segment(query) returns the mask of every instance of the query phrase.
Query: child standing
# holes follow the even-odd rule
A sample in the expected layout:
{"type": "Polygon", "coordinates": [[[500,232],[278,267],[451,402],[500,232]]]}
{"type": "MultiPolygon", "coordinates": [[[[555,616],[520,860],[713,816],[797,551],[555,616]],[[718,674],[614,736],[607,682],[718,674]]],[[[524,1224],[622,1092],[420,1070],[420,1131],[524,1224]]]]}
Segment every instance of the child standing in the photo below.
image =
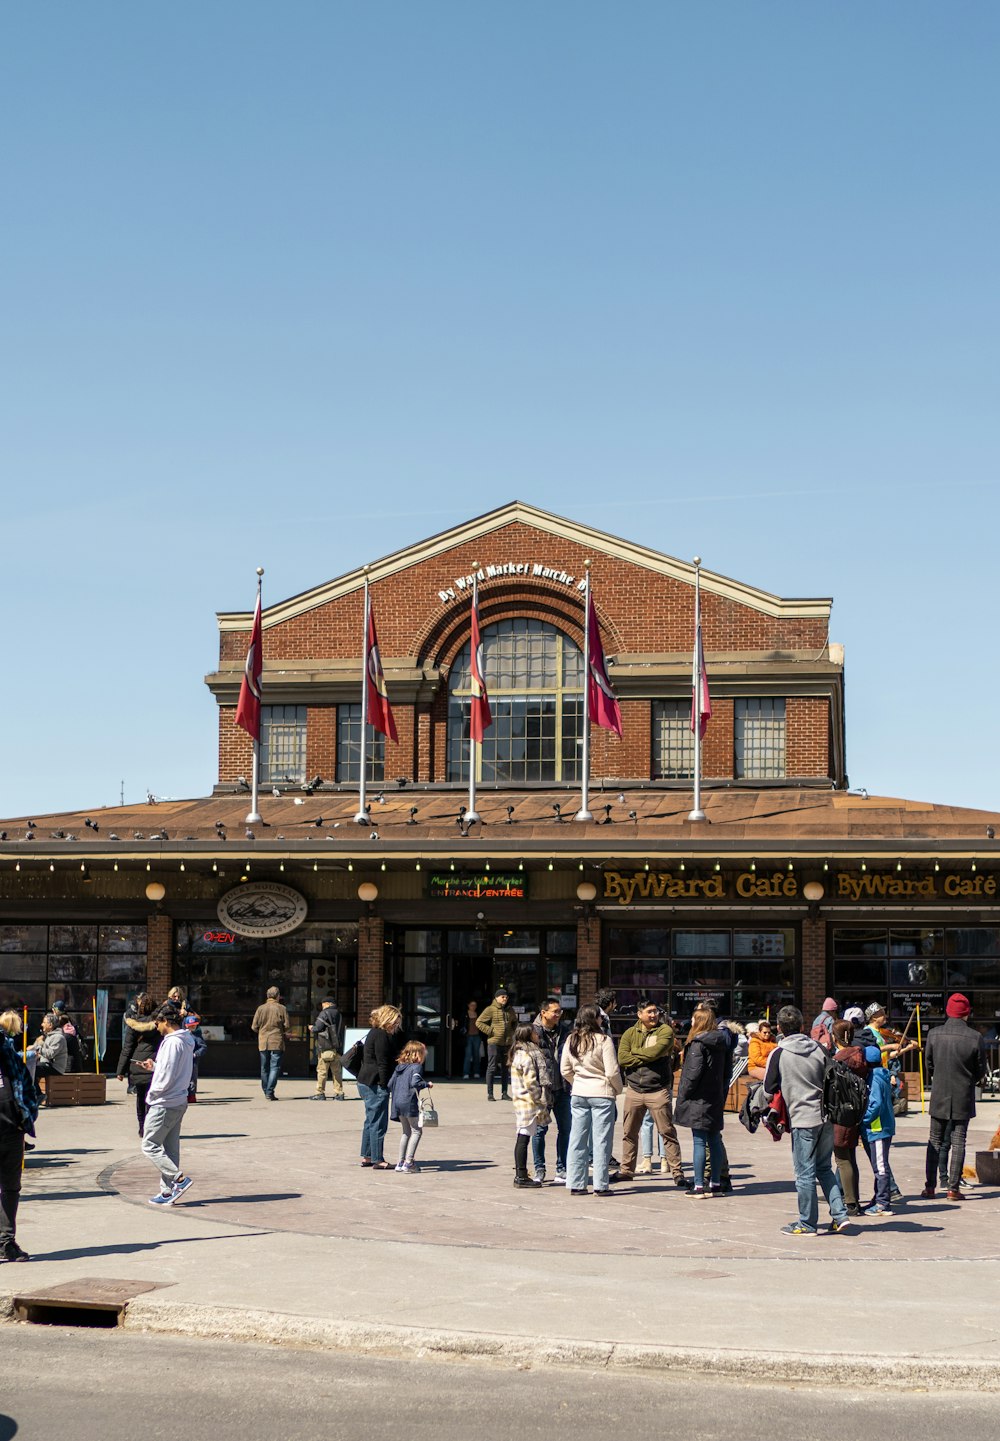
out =
{"type": "Polygon", "coordinates": [[[519,1188],[541,1186],[541,1178],[530,1179],[527,1172],[527,1158],[529,1142],[540,1126],[546,1126],[550,1123],[549,1098],[544,1081],[546,1072],[544,1059],[535,1040],[532,1025],[519,1025],[515,1031],[509,1057],[511,1090],[516,1128],[514,1186],[519,1188]]]}
{"type": "Polygon", "coordinates": [[[883,1067],[881,1052],[877,1046],[868,1046],[865,1050],[865,1060],[872,1067],[868,1105],[860,1124],[875,1178],[875,1196],[873,1204],[864,1211],[867,1216],[879,1216],[891,1214],[891,1172],[889,1166],[889,1150],[895,1130],[895,1117],[893,1108],[889,1072],[883,1067]]]}
{"type": "Polygon", "coordinates": [[[402,1049],[389,1082],[390,1104],[390,1119],[399,1121],[402,1126],[396,1171],[415,1172],[420,1169],[414,1158],[422,1135],[419,1123],[419,1091],[430,1088],[432,1084],[422,1075],[427,1053],[426,1045],[417,1041],[410,1041],[402,1049]]]}

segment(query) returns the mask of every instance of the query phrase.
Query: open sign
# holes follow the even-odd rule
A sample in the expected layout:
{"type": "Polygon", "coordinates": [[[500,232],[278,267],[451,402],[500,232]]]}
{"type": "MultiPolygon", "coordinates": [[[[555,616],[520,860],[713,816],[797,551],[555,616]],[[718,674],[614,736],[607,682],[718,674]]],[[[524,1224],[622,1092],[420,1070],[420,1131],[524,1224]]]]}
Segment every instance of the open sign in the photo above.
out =
{"type": "Polygon", "coordinates": [[[227,931],[216,931],[210,930],[203,933],[202,939],[208,944],[230,945],[235,944],[236,937],[235,933],[227,931]]]}

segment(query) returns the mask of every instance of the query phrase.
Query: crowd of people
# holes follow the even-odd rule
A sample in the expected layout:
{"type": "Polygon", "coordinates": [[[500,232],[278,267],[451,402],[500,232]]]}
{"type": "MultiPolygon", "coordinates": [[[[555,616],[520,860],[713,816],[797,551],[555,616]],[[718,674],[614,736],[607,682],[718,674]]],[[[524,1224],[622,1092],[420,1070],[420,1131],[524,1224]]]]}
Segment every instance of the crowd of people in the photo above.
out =
{"type": "MultiPolygon", "coordinates": [[[[653,1000],[638,1003],[634,1024],[612,1040],[616,993],[604,989],[568,1023],[557,996],[544,1001],[532,1023],[521,1023],[503,986],[480,1016],[469,1007],[467,1043],[474,1028],[487,1045],[487,1100],[495,1101],[495,1082],[513,1106],[515,1188],[534,1189],[545,1185],[551,1160],[554,1180],[572,1196],[612,1197],[615,1185],[652,1171],[654,1134],[659,1140],[662,1173],[693,1200],[723,1196],[734,1189],[722,1131],[736,1057],[744,1061],[751,1087],[744,1110],[752,1130],[762,1120],[774,1136],[789,1134],[798,1216],[781,1229],[791,1236],[815,1235],[819,1228],[818,1186],[830,1211],[829,1231],[841,1232],[852,1218],[888,1216],[901,1196],[889,1163],[899,1097],[893,1089],[907,1037],[888,1034],[881,1005],[840,1010],[831,997],[809,1028],[797,1007],[785,1006],[751,1030],[720,1019],[707,1001],[697,1005],[683,1039],[653,1000]],[[873,1195],[864,1202],[857,1154],[862,1149],[870,1165],[873,1195]],[[691,1175],[685,1173],[676,1127],[691,1131],[691,1175]],[[622,1158],[612,1156],[619,1097],[622,1101],[622,1158]]],[[[311,1030],[316,1042],[316,1098],[324,1098],[328,1079],[343,1100],[343,1068],[355,1074],[364,1111],[359,1164],[374,1170],[414,1173],[425,1123],[433,1124],[424,1043],[404,1037],[402,1012],[388,1003],[373,1010],[367,1035],[344,1056],[345,1026],[334,997],[325,997],[311,1030]],[[396,1162],[385,1157],[385,1142],[390,1120],[400,1126],[396,1162]]],[[[196,1098],[197,1058],[204,1046],[198,1018],[175,987],[162,1006],[144,992],[129,1005],[116,1075],[133,1089],[142,1151],[160,1175],[151,1206],[170,1207],[194,1184],[180,1165],[180,1137],[186,1109],[196,1098]]],[[[930,1125],[922,1199],[933,1199],[942,1185],[949,1201],[960,1201],[967,1135],[987,1060],[965,995],[948,998],[945,1023],[930,1032],[925,1045],[925,1074],[930,1087],[930,1125]]],[[[58,1073],[68,1051],[65,1016],[47,1013],[28,1063],[21,1046],[22,1020],[16,1011],[0,1013],[0,1262],[30,1259],[15,1238],[25,1149],[30,1147],[42,1094],[37,1081],[58,1073]]],[[[271,988],[253,1020],[261,1057],[261,1088],[273,1102],[290,1022],[277,988],[271,988]]],[[[466,1044],[468,1075],[477,1058],[466,1044]]]]}

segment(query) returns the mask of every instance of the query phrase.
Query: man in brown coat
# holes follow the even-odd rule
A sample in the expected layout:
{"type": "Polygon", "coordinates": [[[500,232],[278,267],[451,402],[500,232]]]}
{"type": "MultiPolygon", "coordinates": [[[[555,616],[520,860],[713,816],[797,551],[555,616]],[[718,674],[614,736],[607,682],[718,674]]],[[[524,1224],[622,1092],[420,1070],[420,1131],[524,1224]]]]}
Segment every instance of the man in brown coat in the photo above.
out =
{"type": "Polygon", "coordinates": [[[283,1052],[289,1027],[288,1013],[279,1000],[279,989],[271,986],[267,991],[267,999],[256,1011],[250,1028],[257,1034],[260,1057],[260,1072],[262,1089],[267,1100],[276,1101],[275,1090],[280,1072],[283,1052]]]}

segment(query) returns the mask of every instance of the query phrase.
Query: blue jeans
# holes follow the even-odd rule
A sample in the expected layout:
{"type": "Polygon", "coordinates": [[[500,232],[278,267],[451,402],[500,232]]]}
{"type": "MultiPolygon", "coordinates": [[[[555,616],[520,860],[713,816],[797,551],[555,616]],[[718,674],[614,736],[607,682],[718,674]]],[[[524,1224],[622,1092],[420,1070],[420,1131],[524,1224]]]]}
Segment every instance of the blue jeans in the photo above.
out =
{"type": "Polygon", "coordinates": [[[720,1178],[723,1174],[723,1149],[721,1132],[693,1129],[693,1170],[695,1188],[704,1189],[705,1175],[706,1149],[711,1158],[712,1184],[718,1188],[720,1178]]]}
{"type": "Polygon", "coordinates": [[[615,1100],[611,1098],[572,1095],[571,1100],[571,1128],[567,1158],[568,1186],[571,1190],[586,1190],[588,1161],[592,1160],[594,1191],[608,1190],[610,1159],[617,1113],[615,1100]]]}
{"type": "Polygon", "coordinates": [[[463,1067],[463,1074],[466,1079],[478,1078],[480,1073],[482,1050],[482,1041],[480,1036],[467,1036],[466,1040],[463,1067]]]}
{"type": "Polygon", "coordinates": [[[364,1105],[365,1115],[361,1141],[361,1157],[370,1159],[373,1165],[384,1160],[384,1140],[388,1126],[389,1106],[389,1090],[381,1085],[370,1087],[358,1083],[358,1090],[364,1105]]]}
{"type": "Polygon", "coordinates": [[[275,1090],[280,1073],[283,1053],[277,1050],[261,1050],[260,1055],[260,1073],[262,1089],[266,1095],[273,1095],[275,1090]]]}
{"type": "MultiPolygon", "coordinates": [[[[559,1093],[552,1099],[550,1110],[557,1127],[556,1150],[556,1173],[565,1173],[572,1120],[570,1094],[564,1091],[559,1093]]],[[[539,1127],[532,1139],[533,1164],[536,1171],[545,1168],[545,1138],[549,1126],[539,1127]]]]}
{"type": "MultiPolygon", "coordinates": [[[[651,1159],[653,1155],[654,1133],[653,1115],[647,1111],[641,1127],[640,1136],[642,1155],[651,1159]]],[[[662,1137],[657,1134],[656,1138],[658,1155],[662,1156],[664,1152],[662,1137]]]]}
{"type": "Polygon", "coordinates": [[[831,1123],[810,1127],[791,1127],[792,1154],[799,1211],[799,1223],[815,1231],[818,1225],[818,1203],[816,1191],[817,1180],[822,1189],[829,1206],[832,1219],[837,1221],[847,1220],[847,1212],[840,1180],[832,1161],[833,1147],[833,1128],[831,1123]]]}

